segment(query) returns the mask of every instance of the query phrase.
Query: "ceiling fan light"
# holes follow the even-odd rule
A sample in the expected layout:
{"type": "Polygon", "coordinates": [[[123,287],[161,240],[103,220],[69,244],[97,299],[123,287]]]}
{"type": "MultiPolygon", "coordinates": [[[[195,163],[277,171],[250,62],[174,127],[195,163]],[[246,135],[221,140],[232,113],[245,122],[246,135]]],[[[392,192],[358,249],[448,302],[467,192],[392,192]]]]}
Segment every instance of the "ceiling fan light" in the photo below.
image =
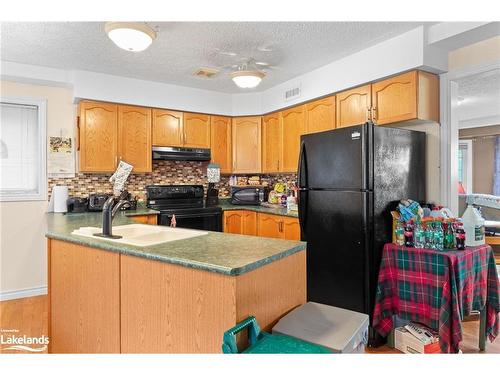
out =
{"type": "Polygon", "coordinates": [[[233,81],[238,87],[243,88],[253,88],[259,85],[262,80],[265,76],[265,73],[258,71],[237,71],[230,74],[233,81]]]}
{"type": "Polygon", "coordinates": [[[109,38],[119,47],[125,50],[135,52],[143,51],[148,48],[156,37],[156,33],[154,30],[144,23],[126,22],[108,22],[105,26],[105,30],[109,38]]]}

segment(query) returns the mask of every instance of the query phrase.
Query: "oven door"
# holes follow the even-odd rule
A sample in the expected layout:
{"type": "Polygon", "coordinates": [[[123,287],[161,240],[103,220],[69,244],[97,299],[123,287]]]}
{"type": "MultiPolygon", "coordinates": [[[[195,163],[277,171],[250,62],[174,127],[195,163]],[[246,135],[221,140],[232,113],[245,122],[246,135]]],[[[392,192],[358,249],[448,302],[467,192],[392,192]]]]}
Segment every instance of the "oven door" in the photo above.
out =
{"type": "Polygon", "coordinates": [[[222,211],[217,212],[197,213],[190,213],[192,214],[185,213],[161,213],[159,225],[170,226],[172,217],[175,214],[176,222],[176,226],[180,228],[185,228],[209,231],[213,231],[222,232],[222,211]]]}

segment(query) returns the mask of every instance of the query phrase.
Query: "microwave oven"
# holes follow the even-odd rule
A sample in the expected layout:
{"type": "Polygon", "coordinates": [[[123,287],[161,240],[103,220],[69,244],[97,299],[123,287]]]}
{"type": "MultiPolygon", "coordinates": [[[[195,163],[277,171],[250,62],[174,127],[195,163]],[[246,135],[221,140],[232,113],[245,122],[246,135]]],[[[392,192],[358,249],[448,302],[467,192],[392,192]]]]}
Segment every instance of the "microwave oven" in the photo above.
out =
{"type": "Polygon", "coordinates": [[[231,186],[231,204],[240,205],[260,205],[261,202],[267,201],[269,189],[268,187],[258,186],[231,186]]]}

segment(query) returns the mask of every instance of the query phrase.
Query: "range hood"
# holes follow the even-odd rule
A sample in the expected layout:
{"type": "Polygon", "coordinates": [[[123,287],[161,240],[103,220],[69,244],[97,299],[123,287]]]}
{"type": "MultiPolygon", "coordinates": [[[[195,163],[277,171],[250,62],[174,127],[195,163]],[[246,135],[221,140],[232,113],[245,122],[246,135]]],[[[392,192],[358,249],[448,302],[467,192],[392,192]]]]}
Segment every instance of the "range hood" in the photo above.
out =
{"type": "Polygon", "coordinates": [[[174,160],[197,161],[209,161],[211,157],[210,149],[198,148],[192,148],[170,147],[162,147],[154,146],[152,149],[152,160],[174,160]]]}

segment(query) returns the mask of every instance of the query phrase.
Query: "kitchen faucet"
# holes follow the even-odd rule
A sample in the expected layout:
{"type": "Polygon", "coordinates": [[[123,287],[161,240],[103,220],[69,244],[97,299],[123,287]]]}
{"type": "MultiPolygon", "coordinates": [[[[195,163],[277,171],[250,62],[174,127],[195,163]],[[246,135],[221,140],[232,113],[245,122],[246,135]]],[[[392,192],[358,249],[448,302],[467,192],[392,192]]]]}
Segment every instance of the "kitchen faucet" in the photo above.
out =
{"type": "Polygon", "coordinates": [[[95,236],[118,239],[123,236],[113,235],[112,232],[112,222],[115,215],[122,207],[130,208],[130,202],[125,199],[126,194],[121,194],[118,203],[114,204],[114,195],[110,196],[106,201],[103,206],[102,217],[102,233],[98,233],[94,234],[95,236]]]}

